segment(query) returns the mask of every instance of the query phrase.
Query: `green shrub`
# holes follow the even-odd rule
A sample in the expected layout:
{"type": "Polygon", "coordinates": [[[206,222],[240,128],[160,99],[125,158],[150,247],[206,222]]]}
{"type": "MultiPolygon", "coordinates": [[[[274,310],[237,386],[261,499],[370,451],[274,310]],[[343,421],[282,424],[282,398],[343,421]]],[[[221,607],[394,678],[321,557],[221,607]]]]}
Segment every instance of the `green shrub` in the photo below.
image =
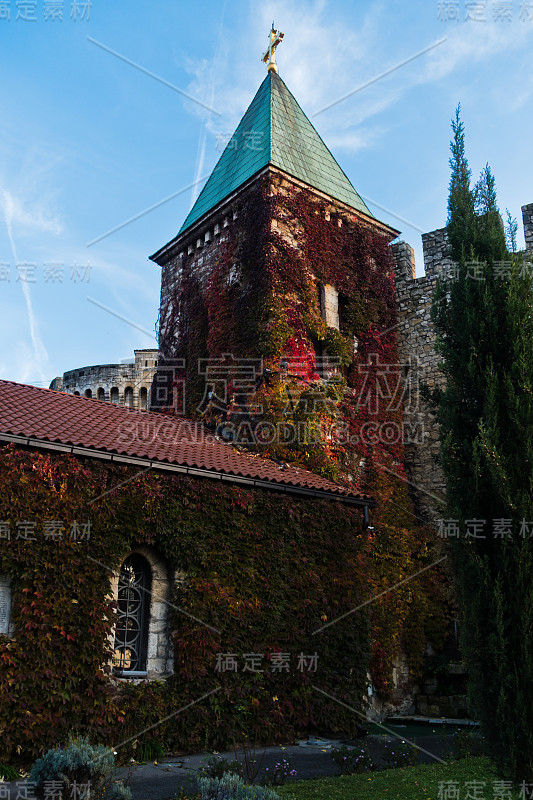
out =
{"type": "Polygon", "coordinates": [[[415,766],[418,762],[418,748],[403,741],[397,741],[392,743],[387,742],[384,748],[383,757],[386,768],[396,768],[406,766],[415,766]]]}
{"type": "MultiPolygon", "coordinates": [[[[32,768],[29,781],[35,784],[35,791],[38,798],[44,798],[47,790],[46,784],[52,781],[59,781],[63,783],[62,792],[63,796],[70,795],[73,788],[89,787],[87,794],[93,800],[100,800],[112,782],[115,760],[113,750],[104,746],[92,746],[87,737],[70,737],[66,748],[57,748],[50,750],[41,758],[37,759],[32,768]]],[[[106,800],[131,800],[131,791],[121,784],[114,784],[107,795],[106,800]]]]}
{"type": "Polygon", "coordinates": [[[121,782],[118,782],[113,784],[112,788],[105,794],[105,800],[131,800],[131,790],[127,787],[121,782]]]}
{"type": "Polygon", "coordinates": [[[225,773],[221,778],[199,778],[198,782],[201,793],[201,800],[279,800],[279,795],[271,789],[260,786],[252,786],[244,784],[243,780],[237,775],[229,773],[225,773]]]}
{"type": "Polygon", "coordinates": [[[140,744],[136,750],[136,756],[138,761],[155,761],[164,756],[167,750],[161,742],[156,740],[145,742],[140,744]]]}
{"type": "Polygon", "coordinates": [[[266,784],[271,786],[273,785],[277,786],[282,785],[286,782],[287,778],[295,778],[297,775],[297,770],[293,768],[292,764],[288,759],[283,758],[271,769],[267,767],[265,770],[266,776],[266,784]]]}
{"type": "Polygon", "coordinates": [[[478,731],[462,729],[456,732],[453,737],[454,757],[461,759],[470,756],[476,756],[485,755],[484,739],[478,731]]]}
{"type": "Polygon", "coordinates": [[[331,755],[337,766],[341,774],[357,774],[372,771],[376,769],[376,765],[369,753],[362,748],[354,748],[343,745],[331,751],[331,755]]]}
{"type": "Polygon", "coordinates": [[[236,774],[243,778],[243,767],[239,761],[235,760],[230,761],[230,760],[221,756],[211,756],[204,760],[199,770],[199,774],[203,777],[214,778],[221,778],[226,773],[236,774]]]}

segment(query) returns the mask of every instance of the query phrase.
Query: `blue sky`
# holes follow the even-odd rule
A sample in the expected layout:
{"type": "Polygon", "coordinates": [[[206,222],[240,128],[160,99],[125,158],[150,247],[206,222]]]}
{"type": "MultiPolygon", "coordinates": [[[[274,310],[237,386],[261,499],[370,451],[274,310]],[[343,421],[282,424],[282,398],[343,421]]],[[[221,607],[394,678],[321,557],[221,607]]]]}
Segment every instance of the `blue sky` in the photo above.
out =
{"type": "Polygon", "coordinates": [[[275,0],[207,0],[164,2],[160,0],[92,0],[91,4],[69,0],[0,0],[0,377],[44,386],[68,369],[100,363],[114,363],[133,355],[133,349],[155,346],[153,335],[159,302],[160,270],[147,257],[176,235],[200,187],[187,189],[211,170],[266,73],[261,60],[272,18],[286,36],[276,55],[281,75],[375,215],[402,231],[402,237],[416,248],[418,273],[422,273],[420,232],[443,226],[446,214],[450,120],[459,101],[467,131],[467,150],[475,179],[487,161],[495,174],[501,211],[508,207],[521,224],[520,206],[533,201],[533,0],[491,1],[386,0],[382,2],[275,0]],[[102,48],[101,44],[172,85],[166,85],[102,48]],[[372,80],[432,45],[436,46],[378,80],[372,80]],[[172,195],[176,196],[127,225],[121,224],[172,195]],[[353,91],[350,97],[321,113],[321,108],[353,91]],[[178,89],[198,99],[217,114],[186,98],[178,89]]]}

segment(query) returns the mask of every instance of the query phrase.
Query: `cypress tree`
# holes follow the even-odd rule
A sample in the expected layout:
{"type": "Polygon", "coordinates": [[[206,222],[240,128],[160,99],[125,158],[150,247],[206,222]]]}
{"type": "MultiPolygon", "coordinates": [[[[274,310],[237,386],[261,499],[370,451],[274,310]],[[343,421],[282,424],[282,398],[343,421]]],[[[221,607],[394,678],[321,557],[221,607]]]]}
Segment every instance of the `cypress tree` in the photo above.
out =
{"type": "Polygon", "coordinates": [[[478,257],[483,260],[490,259],[494,261],[503,260],[507,253],[504,225],[497,204],[495,184],[495,180],[488,163],[483,170],[474,190],[474,196],[476,217],[476,233],[475,250],[478,257]]]}
{"type": "Polygon", "coordinates": [[[464,132],[458,109],[452,125],[452,176],[448,209],[450,245],[459,267],[457,280],[439,282],[434,296],[432,316],[437,330],[437,348],[442,357],[447,387],[437,395],[441,440],[441,457],[447,485],[448,519],[457,520],[461,535],[450,540],[461,615],[462,647],[468,671],[471,709],[481,722],[491,754],[502,774],[516,781],[533,781],[533,537],[533,462],[533,295],[531,278],[519,256],[508,254],[497,204],[494,179],[487,164],[473,193],[470,189],[470,174],[464,151],[464,132]]]}
{"type": "Polygon", "coordinates": [[[510,211],[506,208],[506,222],[505,229],[506,243],[509,251],[513,253],[517,252],[517,238],[518,224],[516,218],[512,217],[510,211]]]}
{"type": "Polygon", "coordinates": [[[460,115],[461,108],[459,103],[456,109],[455,118],[452,123],[453,138],[450,145],[451,155],[449,162],[451,169],[451,176],[449,190],[447,227],[452,256],[455,261],[459,261],[463,258],[468,259],[473,251],[476,235],[475,203],[474,196],[470,186],[471,178],[471,172],[465,153],[465,130],[460,115]]]}

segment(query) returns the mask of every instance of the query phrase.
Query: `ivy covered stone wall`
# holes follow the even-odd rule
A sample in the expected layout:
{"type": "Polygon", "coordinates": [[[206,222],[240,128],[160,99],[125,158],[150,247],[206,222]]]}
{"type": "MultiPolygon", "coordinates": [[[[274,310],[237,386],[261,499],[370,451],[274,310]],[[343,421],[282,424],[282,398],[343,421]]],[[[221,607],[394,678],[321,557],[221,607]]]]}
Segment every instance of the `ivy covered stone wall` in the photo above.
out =
{"type": "Polygon", "coordinates": [[[304,499],[262,490],[252,490],[152,471],[132,479],[136,469],[71,456],[16,449],[13,445],[2,447],[0,511],[3,536],[0,546],[0,574],[10,577],[12,593],[12,636],[0,635],[0,758],[30,758],[77,730],[117,747],[124,759],[149,744],[184,750],[229,747],[245,733],[258,741],[285,741],[307,730],[352,735],[357,729],[357,716],[315,690],[315,685],[352,707],[360,708],[366,694],[369,663],[375,685],[386,685],[396,651],[399,619],[413,634],[410,649],[416,663],[418,644],[439,627],[441,604],[428,607],[428,585],[436,598],[439,593],[439,575],[428,572],[373,604],[362,605],[403,570],[428,561],[427,541],[405,559],[401,543],[362,529],[361,510],[333,501],[304,499]],[[114,620],[113,579],[117,569],[130,552],[152,552],[173,578],[167,609],[174,656],[173,673],[164,681],[124,681],[112,676],[110,663],[114,620]],[[216,669],[225,653],[236,655],[238,671],[216,669]],[[244,654],[260,654],[259,671],[243,670],[244,654]],[[371,650],[372,629],[381,618],[380,651],[371,650]],[[316,656],[314,670],[298,669],[298,658],[316,656]],[[275,669],[277,654],[288,654],[289,668],[275,669]]]}
{"type": "MultiPolygon", "coordinates": [[[[249,715],[250,733],[262,740],[285,740],[308,727],[355,731],[356,718],[312,690],[313,682],[358,705],[365,693],[369,645],[369,616],[365,609],[313,636],[315,629],[360,604],[372,589],[364,577],[368,535],[362,533],[362,512],[334,502],[307,500],[152,472],[119,486],[137,470],[64,456],[17,450],[9,445],[1,451],[2,483],[0,510],[4,535],[0,545],[0,573],[11,578],[13,636],[0,636],[0,757],[32,756],[65,737],[68,731],[88,731],[93,739],[116,745],[132,737],[121,755],[131,754],[136,738],[186,750],[231,746],[249,715]],[[174,575],[167,608],[174,653],[174,673],[164,682],[127,682],[112,677],[110,664],[114,618],[114,573],[130,552],[155,552],[168,575],[174,575]],[[217,655],[262,653],[261,673],[216,671],[217,655]],[[140,738],[137,733],[213,690],[209,697],[140,738]],[[295,668],[299,653],[318,655],[316,672],[300,672],[295,668]],[[290,652],[291,672],[272,670],[272,653],[290,652]],[[90,535],[76,541],[70,535],[75,520],[80,528],[90,520],[90,535]],[[95,502],[90,502],[116,486],[120,487],[95,502]],[[334,541],[329,536],[331,523],[336,529],[334,541]]],[[[154,588],[152,606],[166,601],[154,588]]]]}

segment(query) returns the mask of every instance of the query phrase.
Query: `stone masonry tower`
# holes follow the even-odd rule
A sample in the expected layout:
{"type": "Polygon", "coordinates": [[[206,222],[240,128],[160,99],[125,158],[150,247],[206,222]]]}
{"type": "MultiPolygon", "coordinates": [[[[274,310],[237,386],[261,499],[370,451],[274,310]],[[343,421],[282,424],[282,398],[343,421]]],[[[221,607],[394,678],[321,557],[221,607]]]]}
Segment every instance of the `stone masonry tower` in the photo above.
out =
{"type": "Polygon", "coordinates": [[[292,353],[305,358],[313,351],[319,359],[351,345],[350,362],[358,343],[367,327],[347,318],[364,315],[366,277],[359,278],[360,292],[354,290],[358,280],[348,281],[343,259],[347,258],[346,243],[337,242],[342,233],[348,241],[360,237],[358,261],[363,271],[381,272],[381,279],[392,284],[393,261],[388,254],[387,267],[376,267],[378,257],[373,249],[383,252],[399,233],[373,216],[277,72],[270,69],[176,237],[150,257],[162,268],[161,299],[159,329],[160,364],[184,365],[187,387],[185,400],[176,396],[176,376],[172,404],[177,413],[193,414],[190,397],[197,399],[205,393],[205,376],[199,375],[198,362],[227,354],[267,359],[275,354],[266,340],[275,327],[291,341],[292,353]],[[313,216],[322,227],[313,234],[319,247],[303,256],[311,236],[303,221],[313,216]],[[272,275],[286,264],[285,274],[272,275]],[[288,263],[300,256],[300,265],[288,263]],[[226,308],[219,306],[225,296],[226,308]]]}

